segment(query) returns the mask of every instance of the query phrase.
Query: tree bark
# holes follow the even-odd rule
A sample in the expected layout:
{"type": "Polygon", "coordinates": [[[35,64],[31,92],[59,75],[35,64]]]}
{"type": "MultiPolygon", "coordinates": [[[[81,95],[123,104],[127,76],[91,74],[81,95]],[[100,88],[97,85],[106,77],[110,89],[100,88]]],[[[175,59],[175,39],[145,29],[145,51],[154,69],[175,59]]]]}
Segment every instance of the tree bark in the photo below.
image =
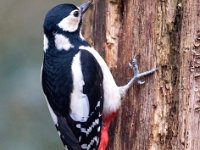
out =
{"type": "Polygon", "coordinates": [[[145,85],[135,85],[128,93],[126,97],[122,102],[122,106],[118,113],[117,117],[113,122],[110,128],[110,139],[108,149],[113,150],[200,150],[200,1],[198,0],[109,0],[94,0],[93,8],[87,17],[91,23],[85,23],[84,28],[87,32],[85,34],[89,40],[105,59],[112,72],[115,79],[118,85],[124,85],[132,76],[132,71],[127,65],[133,57],[137,56],[140,72],[145,71],[155,67],[159,69],[155,74],[144,79],[145,85]]]}

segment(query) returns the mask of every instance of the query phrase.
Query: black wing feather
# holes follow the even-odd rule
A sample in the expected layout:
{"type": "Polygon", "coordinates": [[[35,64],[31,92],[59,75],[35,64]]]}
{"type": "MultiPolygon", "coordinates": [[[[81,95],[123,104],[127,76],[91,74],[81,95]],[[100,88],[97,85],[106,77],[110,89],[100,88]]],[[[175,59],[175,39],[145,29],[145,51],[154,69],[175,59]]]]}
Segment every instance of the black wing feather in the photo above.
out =
{"type": "Polygon", "coordinates": [[[89,102],[90,106],[89,119],[85,122],[79,122],[74,120],[69,116],[70,110],[70,96],[73,89],[72,73],[71,69],[71,65],[74,57],[79,51],[74,51],[66,53],[66,55],[59,55],[62,57],[54,57],[53,60],[51,55],[49,56],[46,54],[43,64],[42,79],[42,83],[44,92],[50,105],[57,117],[58,121],[56,125],[57,130],[60,132],[60,137],[64,145],[67,145],[68,149],[73,150],[77,150],[82,149],[81,146],[86,145],[90,145],[90,149],[97,149],[99,144],[101,132],[102,118],[101,114],[103,109],[103,89],[102,85],[103,77],[102,71],[97,61],[92,54],[85,50],[81,50],[81,65],[84,81],[83,93],[87,95],[89,102]],[[86,135],[85,131],[89,131],[86,135]],[[90,131],[91,127],[93,129],[90,131]]]}
{"type": "Polygon", "coordinates": [[[69,125],[66,120],[67,119],[61,116],[59,116],[58,119],[58,125],[56,125],[57,130],[61,133],[60,136],[61,139],[64,145],[67,146],[68,150],[81,150],[81,148],[79,144],[79,142],[75,136],[69,125]]]}

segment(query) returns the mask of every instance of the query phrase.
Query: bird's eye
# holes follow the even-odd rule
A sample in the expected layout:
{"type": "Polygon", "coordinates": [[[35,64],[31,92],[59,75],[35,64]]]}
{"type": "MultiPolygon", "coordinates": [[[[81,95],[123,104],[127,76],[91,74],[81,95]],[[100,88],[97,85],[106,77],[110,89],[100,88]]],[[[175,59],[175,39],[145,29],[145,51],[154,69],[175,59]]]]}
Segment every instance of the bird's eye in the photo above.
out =
{"type": "Polygon", "coordinates": [[[73,15],[76,17],[80,16],[79,15],[79,11],[74,11],[73,15]]]}

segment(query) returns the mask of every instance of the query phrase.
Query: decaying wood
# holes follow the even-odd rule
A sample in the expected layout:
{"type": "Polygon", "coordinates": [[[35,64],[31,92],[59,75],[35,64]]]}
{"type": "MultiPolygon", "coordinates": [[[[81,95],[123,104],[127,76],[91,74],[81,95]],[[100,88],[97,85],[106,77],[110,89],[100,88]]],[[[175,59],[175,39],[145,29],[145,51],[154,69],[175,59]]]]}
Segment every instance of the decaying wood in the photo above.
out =
{"type": "Polygon", "coordinates": [[[108,149],[113,150],[141,150],[145,149],[154,150],[200,150],[200,0],[143,0],[95,0],[90,15],[91,22],[85,26],[90,32],[85,33],[95,47],[105,59],[119,85],[125,84],[132,77],[132,70],[127,66],[132,57],[137,56],[139,63],[139,69],[142,71],[148,70],[156,66],[160,69],[157,73],[144,79],[147,82],[141,86],[135,85],[129,92],[127,96],[123,101],[122,108],[118,111],[118,116],[112,124],[110,131],[110,140],[108,149]]]}

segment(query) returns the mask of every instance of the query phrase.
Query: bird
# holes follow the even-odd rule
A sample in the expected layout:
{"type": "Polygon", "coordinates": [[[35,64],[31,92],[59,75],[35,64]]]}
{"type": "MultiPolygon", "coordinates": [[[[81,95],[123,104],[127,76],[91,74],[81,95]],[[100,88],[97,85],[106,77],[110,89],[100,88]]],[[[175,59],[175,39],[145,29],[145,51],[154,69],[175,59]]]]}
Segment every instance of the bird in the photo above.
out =
{"type": "Polygon", "coordinates": [[[65,150],[105,150],[109,141],[108,130],[111,122],[115,116],[121,105],[121,101],[127,92],[134,83],[144,84],[144,81],[141,81],[140,78],[155,73],[156,67],[150,70],[139,74],[137,59],[133,58],[129,64],[134,73],[133,76],[127,84],[122,86],[117,86],[109,68],[104,60],[100,55],[84,38],[81,33],[81,28],[84,14],[92,4],[92,1],[88,1],[78,7],[73,4],[60,4],[50,9],[46,14],[43,25],[44,37],[43,49],[44,53],[41,74],[41,81],[42,87],[49,111],[55,126],[64,146],[65,150]]]}

